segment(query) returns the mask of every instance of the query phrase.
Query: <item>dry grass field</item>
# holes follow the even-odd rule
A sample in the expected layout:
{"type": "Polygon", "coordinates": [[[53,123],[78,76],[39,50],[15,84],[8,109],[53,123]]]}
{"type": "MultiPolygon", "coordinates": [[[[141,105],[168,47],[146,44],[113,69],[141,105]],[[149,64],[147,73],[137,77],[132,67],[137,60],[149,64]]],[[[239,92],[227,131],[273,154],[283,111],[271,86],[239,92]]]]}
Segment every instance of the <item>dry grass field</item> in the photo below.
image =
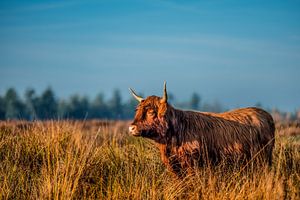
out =
{"type": "Polygon", "coordinates": [[[32,123],[16,121],[17,122],[0,122],[0,199],[7,199],[273,199],[300,199],[300,129],[299,124],[295,123],[288,124],[284,123],[277,124],[276,141],[273,164],[271,168],[242,167],[231,169],[221,167],[198,169],[194,174],[181,179],[173,176],[165,168],[161,162],[158,150],[150,140],[129,136],[127,132],[128,122],[78,121],[64,121],[32,122],[32,123]]]}

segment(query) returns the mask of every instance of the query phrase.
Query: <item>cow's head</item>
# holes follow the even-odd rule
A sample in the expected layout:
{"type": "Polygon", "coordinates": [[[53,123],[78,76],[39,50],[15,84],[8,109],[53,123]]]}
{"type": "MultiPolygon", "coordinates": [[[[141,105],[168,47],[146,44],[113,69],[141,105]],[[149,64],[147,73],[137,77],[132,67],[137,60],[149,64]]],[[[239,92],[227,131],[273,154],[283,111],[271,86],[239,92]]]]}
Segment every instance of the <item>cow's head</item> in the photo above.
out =
{"type": "Polygon", "coordinates": [[[131,89],[130,90],[132,94],[139,102],[138,106],[137,106],[134,120],[129,127],[129,131],[132,135],[146,137],[154,139],[162,137],[166,134],[168,128],[168,124],[166,119],[166,115],[169,107],[167,101],[168,97],[166,87],[166,82],[164,82],[164,92],[162,97],[150,96],[145,99],[139,96],[131,89]]]}

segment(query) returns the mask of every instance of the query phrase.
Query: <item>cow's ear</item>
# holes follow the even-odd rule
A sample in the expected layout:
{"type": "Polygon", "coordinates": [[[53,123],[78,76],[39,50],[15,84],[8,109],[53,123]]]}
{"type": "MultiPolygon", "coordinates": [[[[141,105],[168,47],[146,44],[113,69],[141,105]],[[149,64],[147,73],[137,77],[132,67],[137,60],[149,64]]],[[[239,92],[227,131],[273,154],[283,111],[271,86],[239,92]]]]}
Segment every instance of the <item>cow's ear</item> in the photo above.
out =
{"type": "Polygon", "coordinates": [[[160,103],[160,105],[158,109],[158,116],[159,118],[163,118],[166,114],[167,110],[167,104],[165,101],[164,103],[160,103]]]}

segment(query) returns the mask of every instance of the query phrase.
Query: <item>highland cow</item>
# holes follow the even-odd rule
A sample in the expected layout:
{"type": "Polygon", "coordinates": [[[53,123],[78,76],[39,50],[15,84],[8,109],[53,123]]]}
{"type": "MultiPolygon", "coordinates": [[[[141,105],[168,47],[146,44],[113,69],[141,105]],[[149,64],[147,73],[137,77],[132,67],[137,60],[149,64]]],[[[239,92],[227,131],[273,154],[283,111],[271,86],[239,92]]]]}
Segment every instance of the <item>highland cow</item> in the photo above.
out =
{"type": "Polygon", "coordinates": [[[255,160],[271,165],[272,161],[272,152],[274,145],[274,135],[275,129],[273,119],[270,114],[263,110],[255,107],[243,108],[221,113],[215,113],[192,111],[185,111],[173,108],[168,102],[168,97],[166,87],[166,83],[164,83],[164,92],[163,97],[150,96],[145,99],[139,96],[131,89],[132,95],[139,101],[139,105],[137,106],[134,120],[129,127],[129,132],[134,136],[140,136],[154,140],[160,150],[161,158],[163,162],[169,170],[178,175],[197,167],[209,164],[215,165],[225,160],[232,162],[243,161],[248,163],[255,160]]]}

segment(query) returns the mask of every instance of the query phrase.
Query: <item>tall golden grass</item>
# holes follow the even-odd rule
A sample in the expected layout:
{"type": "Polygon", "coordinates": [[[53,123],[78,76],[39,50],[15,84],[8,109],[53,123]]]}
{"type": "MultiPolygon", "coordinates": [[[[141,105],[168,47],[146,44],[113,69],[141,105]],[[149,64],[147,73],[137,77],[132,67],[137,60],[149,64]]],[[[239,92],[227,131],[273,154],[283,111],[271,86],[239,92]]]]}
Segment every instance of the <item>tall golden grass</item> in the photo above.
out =
{"type": "Polygon", "coordinates": [[[69,121],[50,121],[46,122],[0,122],[0,199],[7,199],[273,199],[300,199],[300,135],[296,134],[285,136],[283,128],[278,127],[272,168],[244,168],[230,169],[222,167],[199,169],[192,175],[182,178],[177,178],[171,175],[162,164],[158,151],[152,142],[146,139],[132,137],[127,134],[127,122],[69,121]]]}

